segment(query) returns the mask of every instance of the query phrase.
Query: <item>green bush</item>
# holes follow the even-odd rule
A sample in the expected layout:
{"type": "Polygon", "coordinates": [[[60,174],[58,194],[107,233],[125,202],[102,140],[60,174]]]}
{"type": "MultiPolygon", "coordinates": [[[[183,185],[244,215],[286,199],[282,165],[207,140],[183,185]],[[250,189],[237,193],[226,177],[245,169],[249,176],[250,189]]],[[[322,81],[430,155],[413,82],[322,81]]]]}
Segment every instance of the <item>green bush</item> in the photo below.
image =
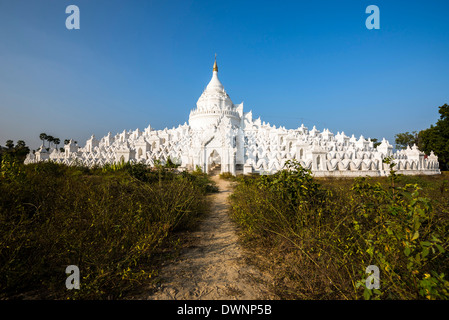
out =
{"type": "Polygon", "coordinates": [[[201,213],[207,210],[206,194],[210,185],[206,175],[202,176],[186,173],[177,173],[166,168],[155,169],[140,165],[125,164],[91,169],[79,166],[70,167],[50,162],[18,166],[3,159],[0,181],[0,298],[16,297],[22,294],[34,294],[39,297],[58,299],[72,298],[83,299],[93,299],[120,298],[140,284],[151,283],[158,270],[158,257],[169,243],[168,239],[175,232],[195,226],[201,213]],[[81,290],[66,290],[65,285],[65,268],[69,265],[77,265],[81,272],[81,290]]]}
{"type": "Polygon", "coordinates": [[[225,173],[220,173],[219,176],[220,179],[229,180],[234,180],[236,178],[232,173],[228,172],[223,172],[225,173]]]}
{"type": "Polygon", "coordinates": [[[262,266],[272,272],[277,284],[274,289],[282,299],[449,299],[449,283],[447,279],[449,260],[447,249],[449,233],[449,192],[444,177],[416,177],[392,176],[388,178],[326,179],[314,179],[309,172],[295,162],[289,162],[286,169],[271,176],[241,177],[231,197],[233,219],[241,226],[245,243],[267,259],[258,261],[262,266]],[[367,289],[364,284],[367,277],[365,270],[369,265],[376,265],[380,270],[380,289],[367,289]],[[425,191],[420,187],[419,182],[426,186],[425,191]]]}

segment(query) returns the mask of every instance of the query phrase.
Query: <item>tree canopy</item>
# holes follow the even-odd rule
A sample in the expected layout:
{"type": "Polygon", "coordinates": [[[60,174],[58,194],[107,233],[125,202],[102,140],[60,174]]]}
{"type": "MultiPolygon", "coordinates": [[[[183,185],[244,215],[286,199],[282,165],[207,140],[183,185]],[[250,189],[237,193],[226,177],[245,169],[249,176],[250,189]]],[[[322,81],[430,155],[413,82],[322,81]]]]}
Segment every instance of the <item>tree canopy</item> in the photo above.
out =
{"type": "Polygon", "coordinates": [[[410,147],[412,147],[415,143],[418,147],[419,143],[418,134],[415,130],[411,133],[407,132],[403,133],[399,133],[395,135],[395,148],[399,150],[405,149],[409,146],[410,147]]]}
{"type": "Polygon", "coordinates": [[[409,146],[412,147],[415,143],[419,149],[428,155],[433,151],[438,157],[441,170],[449,170],[449,105],[444,103],[439,109],[440,118],[435,125],[431,125],[429,129],[422,130],[418,133],[416,131],[395,134],[395,147],[399,150],[405,149],[409,146]]]}
{"type": "Polygon", "coordinates": [[[0,161],[1,163],[2,158],[7,157],[14,159],[20,162],[23,162],[30,151],[29,146],[28,148],[23,140],[18,140],[16,145],[14,147],[14,144],[12,140],[7,140],[5,144],[6,147],[1,147],[0,145],[0,161]]]}
{"type": "Polygon", "coordinates": [[[432,151],[438,156],[440,164],[440,169],[447,170],[449,169],[449,105],[445,104],[439,107],[440,119],[433,125],[429,128],[419,132],[419,149],[428,154],[432,151]]]}

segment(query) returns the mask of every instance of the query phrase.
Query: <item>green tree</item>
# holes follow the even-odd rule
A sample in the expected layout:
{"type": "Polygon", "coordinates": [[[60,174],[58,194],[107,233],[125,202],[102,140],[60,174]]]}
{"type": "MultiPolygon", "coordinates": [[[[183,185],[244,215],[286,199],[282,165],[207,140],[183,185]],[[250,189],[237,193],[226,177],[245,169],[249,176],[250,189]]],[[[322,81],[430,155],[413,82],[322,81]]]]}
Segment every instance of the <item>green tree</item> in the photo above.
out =
{"type": "Polygon", "coordinates": [[[29,147],[27,146],[26,145],[25,141],[21,140],[18,140],[16,145],[14,149],[14,156],[19,162],[23,163],[27,155],[30,151],[29,147]]]}
{"type": "Polygon", "coordinates": [[[54,138],[54,140],[53,141],[56,147],[57,149],[60,143],[60,139],[58,138],[54,138]]]}
{"type": "Polygon", "coordinates": [[[46,133],[41,133],[39,136],[40,140],[42,140],[43,147],[44,145],[45,147],[44,143],[47,139],[48,137],[46,133]]]}
{"type": "Polygon", "coordinates": [[[373,143],[373,147],[375,148],[381,144],[381,142],[379,142],[377,138],[371,138],[371,140],[373,143]]]}
{"type": "Polygon", "coordinates": [[[51,148],[51,143],[54,143],[54,139],[56,139],[52,136],[51,135],[47,136],[47,141],[49,142],[49,146],[47,147],[51,148]]]}
{"type": "Polygon", "coordinates": [[[440,118],[435,125],[431,125],[431,127],[427,129],[420,131],[419,136],[419,149],[428,154],[432,151],[438,156],[440,164],[440,169],[445,170],[449,170],[449,104],[445,104],[439,107],[440,118]]]}
{"type": "Polygon", "coordinates": [[[0,163],[2,159],[5,155],[5,159],[16,160],[19,162],[23,163],[27,155],[30,151],[30,150],[26,145],[26,143],[22,140],[18,140],[16,145],[14,147],[14,144],[12,140],[7,140],[5,144],[7,148],[0,147],[0,163]]]}
{"type": "Polygon", "coordinates": [[[395,148],[399,150],[405,149],[409,146],[410,147],[412,147],[415,143],[418,147],[419,143],[419,136],[416,130],[410,133],[408,132],[403,133],[399,133],[395,135],[395,148]]]}
{"type": "Polygon", "coordinates": [[[12,149],[14,146],[13,140],[7,140],[5,145],[8,149],[12,149]]]}

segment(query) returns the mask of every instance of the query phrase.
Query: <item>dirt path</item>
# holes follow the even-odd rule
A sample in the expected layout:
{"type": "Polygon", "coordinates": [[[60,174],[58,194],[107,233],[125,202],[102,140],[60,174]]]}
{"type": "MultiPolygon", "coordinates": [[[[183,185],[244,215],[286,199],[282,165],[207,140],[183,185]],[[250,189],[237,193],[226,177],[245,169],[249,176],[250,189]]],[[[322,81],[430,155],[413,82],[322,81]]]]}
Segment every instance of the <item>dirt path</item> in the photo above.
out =
{"type": "Polygon", "coordinates": [[[235,225],[230,219],[228,215],[229,206],[228,197],[231,192],[231,187],[229,182],[218,178],[218,176],[212,177],[219,188],[219,193],[213,194],[211,213],[205,218],[198,230],[192,233],[191,245],[181,253],[177,261],[164,267],[161,272],[162,283],[158,291],[147,299],[154,300],[169,300],[173,299],[188,300],[208,299],[212,300],[229,299],[245,299],[249,300],[260,299],[270,299],[271,297],[265,284],[270,281],[253,267],[245,263],[244,252],[239,244],[235,225]]]}

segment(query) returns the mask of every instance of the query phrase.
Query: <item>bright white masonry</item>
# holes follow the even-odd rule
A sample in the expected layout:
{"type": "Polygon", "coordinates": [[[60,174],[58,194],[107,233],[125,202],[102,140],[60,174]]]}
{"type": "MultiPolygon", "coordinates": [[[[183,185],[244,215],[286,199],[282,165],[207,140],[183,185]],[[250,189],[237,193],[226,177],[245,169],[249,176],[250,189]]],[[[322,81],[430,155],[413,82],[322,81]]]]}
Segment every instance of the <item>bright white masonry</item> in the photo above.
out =
{"type": "Polygon", "coordinates": [[[371,139],[348,137],[342,132],[335,135],[326,128],[321,132],[314,127],[310,130],[303,125],[296,129],[277,128],[258,119],[252,119],[252,112],[243,112],[243,103],[235,105],[232,101],[218,78],[218,68],[215,60],[211,80],[197,102],[196,109],[190,111],[189,122],[172,129],[155,130],[148,126],[143,132],[138,129],[134,131],[124,131],[115,135],[108,134],[98,141],[93,134],[84,147],[80,147],[71,140],[64,148],[64,152],[54,149],[46,150],[42,145],[34,154],[30,153],[26,159],[26,163],[49,160],[70,165],[76,163],[92,166],[127,161],[147,164],[153,166],[156,159],[164,163],[169,158],[183,168],[191,170],[198,166],[205,172],[217,167],[221,167],[221,172],[270,174],[282,169],[287,160],[296,159],[306,168],[311,169],[315,176],[383,176],[389,174],[389,167],[381,161],[389,155],[395,159],[397,172],[404,174],[440,174],[438,158],[432,153],[428,157],[415,146],[393,153],[393,148],[384,138],[380,145],[374,148],[371,139]]]}

